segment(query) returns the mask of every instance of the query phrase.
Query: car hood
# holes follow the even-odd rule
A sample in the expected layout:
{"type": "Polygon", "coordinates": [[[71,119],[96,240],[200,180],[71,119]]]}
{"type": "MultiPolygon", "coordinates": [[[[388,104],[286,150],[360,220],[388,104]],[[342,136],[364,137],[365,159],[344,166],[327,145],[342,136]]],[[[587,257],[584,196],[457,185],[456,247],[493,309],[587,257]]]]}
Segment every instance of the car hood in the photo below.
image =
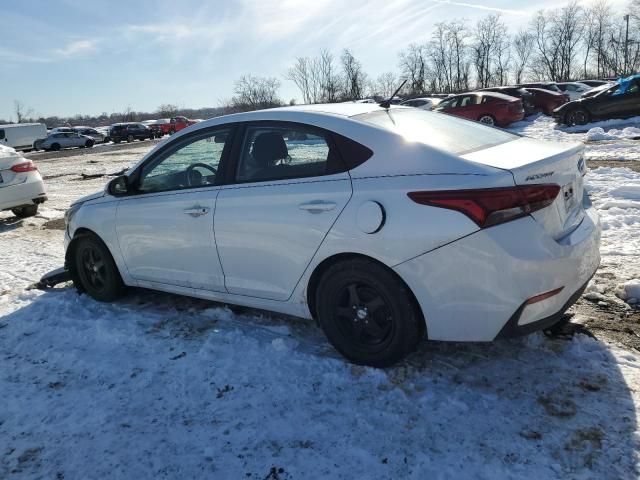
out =
{"type": "Polygon", "coordinates": [[[74,205],[87,202],[91,200],[92,200],[103,197],[106,195],[105,191],[98,191],[75,200],[71,205],[73,206],[74,205]]]}

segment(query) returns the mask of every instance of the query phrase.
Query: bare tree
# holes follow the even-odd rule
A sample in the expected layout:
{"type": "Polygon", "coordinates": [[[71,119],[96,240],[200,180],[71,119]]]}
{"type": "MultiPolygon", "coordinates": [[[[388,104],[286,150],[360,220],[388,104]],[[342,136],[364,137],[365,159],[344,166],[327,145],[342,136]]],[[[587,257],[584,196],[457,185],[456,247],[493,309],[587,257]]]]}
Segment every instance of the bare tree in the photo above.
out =
{"type": "Polygon", "coordinates": [[[471,47],[472,56],[476,74],[476,85],[481,88],[496,85],[503,85],[506,81],[508,68],[510,60],[510,53],[507,27],[500,19],[500,14],[496,14],[486,16],[477,22],[471,47]]]}
{"type": "Polygon", "coordinates": [[[232,107],[238,111],[243,111],[270,108],[283,105],[278,95],[280,83],[276,78],[268,77],[259,77],[251,75],[245,75],[236,81],[234,87],[234,96],[231,100],[232,107]]]}
{"type": "Polygon", "coordinates": [[[322,49],[319,57],[315,59],[316,66],[315,70],[317,73],[319,81],[320,96],[318,100],[322,103],[332,103],[338,100],[340,81],[336,72],[333,60],[333,56],[327,49],[322,49]]]}
{"type": "Polygon", "coordinates": [[[307,57],[298,57],[295,64],[289,70],[287,74],[287,78],[295,83],[302,95],[304,104],[316,103],[316,98],[314,94],[313,81],[314,72],[313,71],[312,61],[307,57]]]}
{"type": "Polygon", "coordinates": [[[16,123],[22,123],[27,121],[33,114],[33,109],[26,107],[22,101],[16,99],[14,102],[14,111],[16,118],[16,123]]]}
{"type": "Polygon", "coordinates": [[[168,118],[176,116],[178,111],[178,107],[177,105],[169,104],[162,104],[157,108],[157,112],[159,116],[164,118],[168,118]]]}
{"type": "Polygon", "coordinates": [[[525,30],[520,30],[515,36],[513,40],[513,47],[515,54],[514,71],[516,84],[522,83],[524,73],[529,64],[529,60],[534,46],[534,36],[525,30]]]}
{"type": "Polygon", "coordinates": [[[350,50],[344,49],[341,57],[341,61],[343,73],[343,93],[342,95],[344,100],[354,100],[362,98],[364,95],[365,86],[367,82],[367,77],[360,62],[354,57],[350,50]]]}
{"type": "MultiPolygon", "coordinates": [[[[427,47],[424,45],[414,44],[410,44],[407,49],[401,52],[399,64],[403,77],[408,78],[408,89],[412,95],[423,94],[426,90],[427,64],[427,47]]],[[[389,94],[393,93],[392,90],[389,94]]]]}
{"type": "Polygon", "coordinates": [[[396,76],[393,72],[385,72],[378,76],[373,87],[374,93],[372,94],[381,96],[385,98],[389,98],[395,91],[398,87],[400,82],[396,76]]]}

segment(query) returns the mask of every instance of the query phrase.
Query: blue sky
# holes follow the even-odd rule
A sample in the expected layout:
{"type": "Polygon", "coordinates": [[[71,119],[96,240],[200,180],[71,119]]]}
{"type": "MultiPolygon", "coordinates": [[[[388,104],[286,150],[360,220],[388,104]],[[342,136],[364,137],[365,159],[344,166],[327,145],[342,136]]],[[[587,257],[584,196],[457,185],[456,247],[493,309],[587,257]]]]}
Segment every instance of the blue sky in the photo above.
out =
{"type": "Polygon", "coordinates": [[[535,9],[559,5],[554,0],[470,0],[466,1],[442,0],[221,0],[217,1],[153,0],[3,0],[0,8],[0,118],[12,118],[14,99],[19,99],[38,115],[59,115],[112,113],[130,106],[135,110],[153,111],[161,103],[173,103],[183,107],[215,106],[232,95],[234,80],[245,73],[277,77],[282,81],[281,96],[286,99],[300,97],[294,85],[282,77],[297,56],[316,55],[322,47],[339,54],[344,47],[350,48],[372,77],[389,70],[397,71],[398,52],[408,44],[426,40],[437,21],[466,18],[470,23],[489,13],[500,12],[513,31],[527,23],[535,9]]]}

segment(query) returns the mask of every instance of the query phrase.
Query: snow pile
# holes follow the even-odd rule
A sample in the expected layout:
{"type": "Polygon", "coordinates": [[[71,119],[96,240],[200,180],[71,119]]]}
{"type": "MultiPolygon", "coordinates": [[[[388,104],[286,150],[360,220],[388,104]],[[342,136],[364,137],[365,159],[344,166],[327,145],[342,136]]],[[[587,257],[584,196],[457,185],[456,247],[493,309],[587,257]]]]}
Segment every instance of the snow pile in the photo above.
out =
{"type": "Polygon", "coordinates": [[[633,305],[640,303],[640,279],[636,278],[628,281],[618,286],[618,295],[621,299],[626,301],[628,304],[633,305]]]}
{"type": "Polygon", "coordinates": [[[601,167],[589,172],[586,177],[586,187],[596,207],[598,208],[603,229],[601,250],[602,256],[613,255],[633,256],[640,255],[640,192],[640,173],[624,168],[601,167]]]}
{"type": "Polygon", "coordinates": [[[605,132],[605,130],[601,127],[596,127],[590,129],[585,136],[585,141],[602,141],[607,140],[630,139],[636,139],[640,138],[640,128],[632,127],[627,127],[621,130],[615,129],[611,129],[605,132]]]}

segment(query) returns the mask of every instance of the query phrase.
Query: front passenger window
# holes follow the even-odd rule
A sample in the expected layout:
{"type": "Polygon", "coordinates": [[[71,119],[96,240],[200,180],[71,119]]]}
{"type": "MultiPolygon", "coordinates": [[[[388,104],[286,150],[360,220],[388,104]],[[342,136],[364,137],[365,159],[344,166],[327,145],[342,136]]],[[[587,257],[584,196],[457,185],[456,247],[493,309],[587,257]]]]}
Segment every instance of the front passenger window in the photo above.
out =
{"type": "Polygon", "coordinates": [[[215,183],[219,165],[222,158],[225,147],[231,136],[230,131],[226,129],[215,132],[186,144],[182,146],[159,161],[153,162],[143,168],[138,189],[143,193],[147,193],[207,186],[215,183]]]}

